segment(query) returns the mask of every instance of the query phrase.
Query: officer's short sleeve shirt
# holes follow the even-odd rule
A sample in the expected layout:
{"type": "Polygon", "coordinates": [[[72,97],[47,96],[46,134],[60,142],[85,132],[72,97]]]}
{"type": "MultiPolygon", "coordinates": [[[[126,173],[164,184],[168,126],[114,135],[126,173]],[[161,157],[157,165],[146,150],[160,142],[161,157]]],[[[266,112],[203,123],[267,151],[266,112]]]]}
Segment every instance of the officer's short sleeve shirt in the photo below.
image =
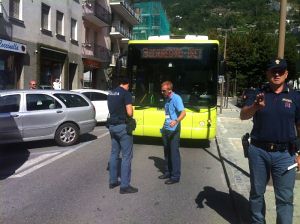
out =
{"type": "Polygon", "coordinates": [[[287,143],[294,140],[296,137],[295,124],[300,123],[300,94],[294,90],[290,90],[286,85],[284,91],[280,93],[274,93],[270,87],[266,85],[266,87],[260,90],[258,89],[252,94],[248,96],[245,105],[248,106],[252,105],[254,102],[258,93],[263,92],[265,99],[265,107],[257,111],[253,117],[253,128],[251,134],[251,138],[261,141],[277,143],[287,143]]]}
{"type": "Polygon", "coordinates": [[[112,91],[109,92],[108,96],[107,101],[110,117],[113,120],[121,122],[119,123],[124,123],[127,115],[126,109],[126,105],[132,104],[132,96],[130,92],[119,86],[120,87],[118,87],[112,91]]]}

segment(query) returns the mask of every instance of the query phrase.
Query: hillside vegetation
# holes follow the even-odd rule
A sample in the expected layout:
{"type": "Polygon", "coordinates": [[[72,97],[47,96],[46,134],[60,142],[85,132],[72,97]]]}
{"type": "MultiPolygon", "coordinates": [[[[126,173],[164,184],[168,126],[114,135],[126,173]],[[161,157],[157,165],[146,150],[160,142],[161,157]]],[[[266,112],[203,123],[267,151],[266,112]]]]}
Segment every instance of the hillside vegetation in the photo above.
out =
{"type": "MultiPolygon", "coordinates": [[[[210,39],[219,39],[222,52],[224,48],[224,44],[225,30],[227,30],[227,46],[226,59],[227,65],[226,76],[230,76],[232,83],[237,82],[238,90],[252,86],[257,86],[265,82],[265,65],[269,58],[277,56],[278,38],[280,10],[279,0],[178,0],[161,0],[164,6],[171,24],[171,30],[172,34],[200,34],[208,35],[210,39]]],[[[296,47],[298,41],[297,36],[291,32],[292,28],[299,26],[299,11],[300,0],[289,0],[288,2],[293,4],[291,8],[288,12],[288,18],[291,22],[287,24],[286,42],[285,47],[285,57],[288,61],[289,79],[295,80],[299,77],[300,71],[295,68],[300,68],[299,64],[300,56],[297,52],[296,47]]],[[[221,56],[224,53],[220,52],[221,56]]]]}

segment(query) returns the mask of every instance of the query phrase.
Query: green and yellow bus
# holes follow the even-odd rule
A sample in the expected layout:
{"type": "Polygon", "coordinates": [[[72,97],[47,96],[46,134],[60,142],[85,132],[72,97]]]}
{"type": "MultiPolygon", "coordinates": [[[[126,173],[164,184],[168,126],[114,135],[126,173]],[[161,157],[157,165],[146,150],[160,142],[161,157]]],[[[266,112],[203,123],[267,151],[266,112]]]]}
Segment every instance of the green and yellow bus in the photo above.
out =
{"type": "Polygon", "coordinates": [[[180,39],[153,37],[146,40],[131,40],[128,44],[127,67],[127,73],[131,80],[132,93],[134,98],[134,117],[137,122],[137,127],[133,134],[136,136],[142,136],[161,137],[160,130],[164,122],[165,117],[164,110],[164,100],[160,92],[160,84],[164,81],[168,80],[172,81],[174,86],[173,90],[182,97],[187,115],[181,123],[181,138],[188,139],[211,139],[215,137],[216,133],[217,97],[218,72],[219,62],[219,42],[216,40],[210,40],[205,36],[190,36],[180,39]]]}

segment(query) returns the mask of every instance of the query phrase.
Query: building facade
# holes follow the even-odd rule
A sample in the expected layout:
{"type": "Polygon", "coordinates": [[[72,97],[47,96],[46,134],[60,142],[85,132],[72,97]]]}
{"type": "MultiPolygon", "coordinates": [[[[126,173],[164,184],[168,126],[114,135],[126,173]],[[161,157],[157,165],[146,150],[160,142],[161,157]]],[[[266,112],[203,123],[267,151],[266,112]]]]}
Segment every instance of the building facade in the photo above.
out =
{"type": "Polygon", "coordinates": [[[111,23],[111,16],[112,16],[108,0],[87,0],[82,2],[83,14],[82,51],[82,58],[84,67],[83,74],[83,88],[92,88],[105,89],[109,88],[107,82],[107,71],[111,58],[110,44],[110,39],[109,34],[111,23]]]}
{"type": "MultiPolygon", "coordinates": [[[[139,15],[135,10],[133,6],[129,1],[111,0],[110,5],[112,12],[112,24],[110,32],[111,46],[111,51],[112,53],[110,66],[113,68],[112,72],[116,71],[116,65],[118,64],[118,60],[122,57],[122,62],[121,70],[117,69],[117,73],[121,73],[124,72],[126,61],[126,57],[123,56],[126,55],[128,47],[128,41],[133,37],[132,33],[134,25],[140,24],[140,19],[139,15]]],[[[117,76],[120,74],[114,74],[117,76]]]]}
{"type": "Polygon", "coordinates": [[[30,80],[36,80],[41,88],[52,88],[54,80],[60,80],[62,89],[90,88],[105,89],[111,88],[111,78],[115,70],[116,62],[120,56],[126,54],[128,41],[132,38],[132,27],[140,22],[139,18],[129,1],[103,0],[66,0],[62,1],[44,0],[0,0],[0,89],[26,89],[30,80]]]}
{"type": "Polygon", "coordinates": [[[33,79],[37,81],[39,85],[46,88],[52,86],[54,81],[58,78],[63,89],[72,89],[80,87],[82,78],[81,39],[82,10],[82,6],[80,0],[53,1],[49,0],[38,0],[34,1],[28,0],[2,0],[1,4],[0,31],[0,41],[7,43],[8,46],[21,44],[25,50],[24,52],[16,52],[9,49],[0,48],[0,71],[1,75],[2,89],[10,89],[15,88],[19,89],[28,88],[29,81],[33,79]]]}

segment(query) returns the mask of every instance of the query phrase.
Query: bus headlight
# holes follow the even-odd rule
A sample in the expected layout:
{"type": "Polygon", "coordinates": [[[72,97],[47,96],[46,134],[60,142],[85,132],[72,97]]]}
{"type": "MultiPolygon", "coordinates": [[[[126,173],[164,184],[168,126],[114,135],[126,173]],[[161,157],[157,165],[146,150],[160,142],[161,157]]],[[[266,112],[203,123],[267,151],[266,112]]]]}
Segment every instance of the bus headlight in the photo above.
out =
{"type": "Polygon", "coordinates": [[[207,123],[207,127],[210,127],[211,125],[211,120],[208,120],[207,123]]]}
{"type": "Polygon", "coordinates": [[[200,121],[199,125],[201,126],[199,127],[204,127],[205,126],[205,122],[204,121],[200,121]]]}

